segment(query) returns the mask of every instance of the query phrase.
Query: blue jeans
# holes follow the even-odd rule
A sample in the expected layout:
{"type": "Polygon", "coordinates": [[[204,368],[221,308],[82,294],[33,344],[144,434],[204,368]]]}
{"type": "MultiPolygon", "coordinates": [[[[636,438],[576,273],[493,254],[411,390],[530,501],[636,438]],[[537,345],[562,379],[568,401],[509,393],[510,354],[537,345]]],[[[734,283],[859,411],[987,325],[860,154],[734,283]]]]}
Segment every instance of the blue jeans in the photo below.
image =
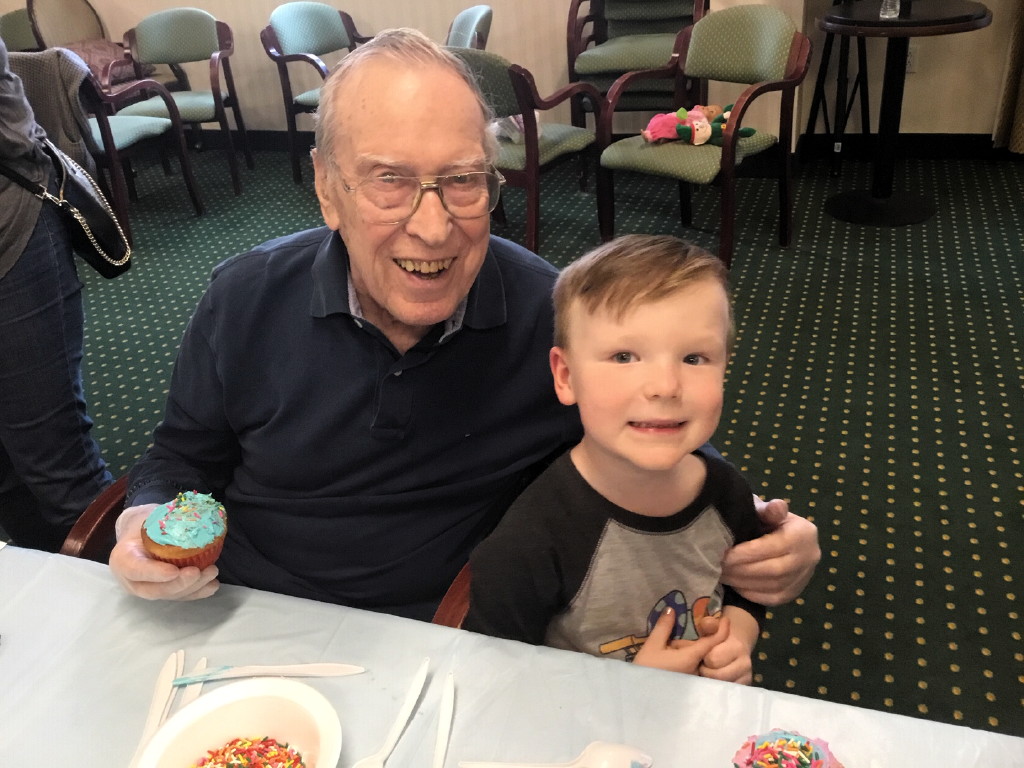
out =
{"type": "Polygon", "coordinates": [[[98,493],[113,481],[91,432],[92,422],[87,413],[81,371],[84,341],[82,287],[77,274],[68,236],[56,207],[44,202],[29,243],[11,270],[0,279],[0,525],[17,545],[55,551],[79,516],[98,493]]]}

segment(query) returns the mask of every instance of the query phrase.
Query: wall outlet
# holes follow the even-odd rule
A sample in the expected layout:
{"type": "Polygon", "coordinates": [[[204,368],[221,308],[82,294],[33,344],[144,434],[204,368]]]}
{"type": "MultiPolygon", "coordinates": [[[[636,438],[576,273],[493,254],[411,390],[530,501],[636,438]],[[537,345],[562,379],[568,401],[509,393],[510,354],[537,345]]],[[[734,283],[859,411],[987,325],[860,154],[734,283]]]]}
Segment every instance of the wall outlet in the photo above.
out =
{"type": "Polygon", "coordinates": [[[918,57],[918,49],[916,41],[911,41],[908,47],[908,50],[906,66],[906,73],[914,73],[917,71],[918,57]]]}

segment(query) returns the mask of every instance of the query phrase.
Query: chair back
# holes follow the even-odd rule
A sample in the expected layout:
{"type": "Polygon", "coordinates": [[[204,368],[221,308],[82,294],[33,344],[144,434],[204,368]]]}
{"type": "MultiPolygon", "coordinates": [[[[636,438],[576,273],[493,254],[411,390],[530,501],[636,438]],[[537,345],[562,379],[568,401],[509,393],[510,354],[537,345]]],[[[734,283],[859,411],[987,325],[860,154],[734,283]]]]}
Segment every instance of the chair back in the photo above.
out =
{"type": "Polygon", "coordinates": [[[477,49],[460,47],[449,49],[453,54],[462,59],[473,73],[485,100],[493,110],[495,119],[521,114],[523,110],[509,74],[510,62],[497,54],[477,49]]]}
{"type": "Polygon", "coordinates": [[[206,11],[196,8],[174,8],[151,14],[140,21],[134,29],[134,38],[131,47],[133,57],[139,62],[149,64],[169,64],[208,60],[213,53],[221,49],[216,18],[206,11]]]}
{"type": "Polygon", "coordinates": [[[609,39],[628,35],[649,34],[676,34],[682,27],[691,23],[694,16],[694,0],[604,0],[603,14],[606,26],[606,34],[609,39]]]}
{"type": "Polygon", "coordinates": [[[33,30],[27,8],[20,8],[0,15],[0,38],[9,52],[37,51],[42,47],[37,39],[33,30]]]}
{"type": "Polygon", "coordinates": [[[351,38],[342,18],[337,9],[324,3],[299,1],[287,3],[279,6],[270,14],[269,23],[277,39],[280,52],[285,55],[307,53],[319,56],[345,48],[350,50],[357,44],[351,38]]]}
{"type": "Polygon", "coordinates": [[[471,572],[469,563],[466,563],[459,572],[448,589],[430,623],[460,629],[468,612],[470,598],[471,572]]]}
{"type": "Polygon", "coordinates": [[[745,84],[781,80],[785,75],[796,28],[787,14],[776,7],[757,5],[732,7],[708,14],[693,26],[683,69],[687,77],[745,84]]]}
{"type": "Polygon", "coordinates": [[[87,0],[27,0],[27,8],[36,37],[44,47],[65,46],[69,44],[88,40],[103,39],[107,37],[101,21],[95,10],[87,0]]]}
{"type": "Polygon", "coordinates": [[[486,48],[493,15],[491,7],[487,5],[477,5],[466,9],[457,14],[449,29],[446,41],[446,46],[455,47],[482,49],[486,48]]]}

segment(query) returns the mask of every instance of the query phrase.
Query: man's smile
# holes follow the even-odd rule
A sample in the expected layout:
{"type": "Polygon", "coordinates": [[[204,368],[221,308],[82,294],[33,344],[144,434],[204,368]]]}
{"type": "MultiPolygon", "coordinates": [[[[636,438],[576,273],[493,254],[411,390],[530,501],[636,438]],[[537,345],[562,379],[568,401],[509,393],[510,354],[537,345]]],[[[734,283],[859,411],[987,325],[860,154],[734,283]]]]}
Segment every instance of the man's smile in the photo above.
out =
{"type": "Polygon", "coordinates": [[[423,278],[430,279],[435,279],[445,272],[451,265],[454,261],[454,258],[434,261],[426,261],[407,259],[395,259],[394,263],[407,272],[415,274],[423,278]]]}

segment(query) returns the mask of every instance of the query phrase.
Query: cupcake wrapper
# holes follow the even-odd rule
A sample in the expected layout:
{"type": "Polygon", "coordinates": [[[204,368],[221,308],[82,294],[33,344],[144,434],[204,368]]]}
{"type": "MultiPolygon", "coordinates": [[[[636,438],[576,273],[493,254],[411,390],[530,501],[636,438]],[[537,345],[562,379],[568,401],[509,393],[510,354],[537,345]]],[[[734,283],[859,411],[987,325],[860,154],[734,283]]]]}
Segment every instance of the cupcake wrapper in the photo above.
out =
{"type": "MultiPolygon", "coordinates": [[[[150,554],[155,559],[181,567],[194,566],[201,570],[214,563],[219,557],[223,549],[224,537],[220,538],[201,550],[192,550],[190,554],[184,554],[180,557],[169,557],[150,554]]],[[[181,550],[185,553],[189,550],[181,550]]]]}

